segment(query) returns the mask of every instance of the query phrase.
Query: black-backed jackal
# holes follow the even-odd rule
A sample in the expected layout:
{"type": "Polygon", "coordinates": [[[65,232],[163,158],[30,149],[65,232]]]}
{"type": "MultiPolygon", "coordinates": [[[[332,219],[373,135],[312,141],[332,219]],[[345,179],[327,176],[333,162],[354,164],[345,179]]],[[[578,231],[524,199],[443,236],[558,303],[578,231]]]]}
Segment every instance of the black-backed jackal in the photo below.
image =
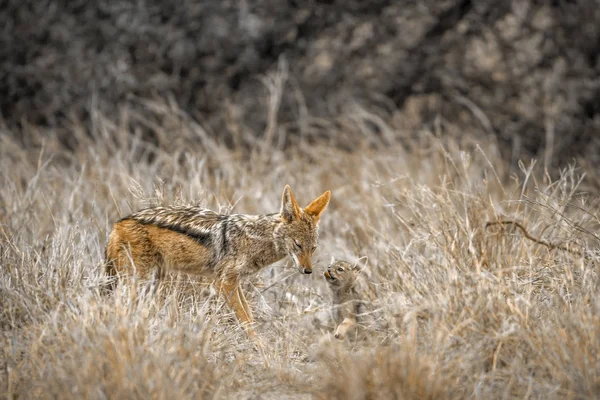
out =
{"type": "Polygon", "coordinates": [[[160,279],[168,271],[207,276],[215,279],[217,288],[222,293],[239,320],[246,325],[250,337],[255,335],[249,324],[253,321],[252,313],[240,288],[240,279],[256,273],[267,266],[289,255],[301,273],[312,274],[312,255],[316,248],[318,237],[318,222],[330,199],[330,191],[327,191],[304,208],[299,207],[290,188],[287,184],[283,192],[280,212],[266,215],[245,215],[241,214],[223,215],[198,207],[185,207],[179,206],[146,208],[122,219],[115,223],[109,237],[106,252],[106,271],[114,280],[117,275],[135,273],[144,278],[155,272],[160,279]]]}

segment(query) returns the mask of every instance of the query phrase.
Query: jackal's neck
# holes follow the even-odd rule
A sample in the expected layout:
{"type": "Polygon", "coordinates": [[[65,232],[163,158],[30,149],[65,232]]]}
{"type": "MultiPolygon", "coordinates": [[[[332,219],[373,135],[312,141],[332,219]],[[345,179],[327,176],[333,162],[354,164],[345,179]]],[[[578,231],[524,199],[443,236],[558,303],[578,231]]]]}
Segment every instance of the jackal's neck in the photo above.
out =
{"type": "Polygon", "coordinates": [[[254,260],[256,267],[263,267],[278,261],[286,256],[285,247],[283,241],[278,238],[277,232],[277,228],[281,225],[282,221],[279,214],[269,214],[267,215],[240,215],[230,216],[229,223],[242,229],[235,230],[230,228],[231,236],[236,236],[236,233],[245,238],[244,242],[250,245],[247,249],[251,254],[250,258],[254,260]]]}
{"type": "Polygon", "coordinates": [[[283,221],[281,215],[277,213],[278,214],[271,214],[264,216],[270,220],[270,227],[268,233],[273,244],[273,262],[278,261],[287,256],[284,240],[282,236],[278,234],[278,230],[281,225],[282,227],[283,221]]]}

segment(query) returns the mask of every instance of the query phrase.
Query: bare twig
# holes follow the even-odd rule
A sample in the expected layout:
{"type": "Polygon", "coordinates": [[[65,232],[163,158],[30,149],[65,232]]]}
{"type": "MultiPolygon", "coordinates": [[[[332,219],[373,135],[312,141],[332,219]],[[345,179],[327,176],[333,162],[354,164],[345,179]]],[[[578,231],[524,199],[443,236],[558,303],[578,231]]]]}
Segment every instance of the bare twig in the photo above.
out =
{"type": "Polygon", "coordinates": [[[564,251],[580,256],[582,255],[582,252],[579,250],[569,248],[563,245],[558,244],[554,244],[538,238],[532,236],[522,224],[516,221],[508,220],[501,220],[499,221],[491,221],[487,222],[485,227],[487,231],[490,226],[501,225],[510,225],[514,226],[520,230],[524,237],[538,244],[545,246],[551,250],[556,249],[564,251]]]}

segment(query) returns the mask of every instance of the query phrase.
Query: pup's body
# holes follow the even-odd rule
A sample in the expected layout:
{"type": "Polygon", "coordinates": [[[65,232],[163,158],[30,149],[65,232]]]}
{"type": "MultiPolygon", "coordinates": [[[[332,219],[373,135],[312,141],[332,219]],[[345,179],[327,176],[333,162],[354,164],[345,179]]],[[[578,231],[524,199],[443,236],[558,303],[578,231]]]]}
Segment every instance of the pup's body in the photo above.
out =
{"type": "Polygon", "coordinates": [[[116,222],[110,234],[106,251],[106,271],[109,276],[128,275],[135,271],[140,277],[148,277],[154,272],[159,279],[170,271],[211,277],[216,280],[218,290],[226,296],[227,301],[241,322],[248,323],[253,321],[252,313],[239,286],[240,280],[287,256],[292,258],[297,268],[303,273],[308,274],[312,272],[311,258],[317,244],[319,218],[330,200],[330,191],[326,192],[303,209],[298,206],[290,189],[287,185],[283,193],[280,213],[264,215],[223,215],[198,207],[155,207],[142,210],[116,222]]]}
{"type": "Polygon", "coordinates": [[[360,269],[347,261],[339,260],[332,262],[324,274],[327,281],[332,292],[333,314],[334,319],[337,325],[335,332],[335,338],[341,339],[345,338],[349,331],[355,329],[357,325],[363,323],[364,316],[367,311],[367,306],[368,302],[364,297],[364,293],[360,293],[357,282],[358,284],[360,269]]]}

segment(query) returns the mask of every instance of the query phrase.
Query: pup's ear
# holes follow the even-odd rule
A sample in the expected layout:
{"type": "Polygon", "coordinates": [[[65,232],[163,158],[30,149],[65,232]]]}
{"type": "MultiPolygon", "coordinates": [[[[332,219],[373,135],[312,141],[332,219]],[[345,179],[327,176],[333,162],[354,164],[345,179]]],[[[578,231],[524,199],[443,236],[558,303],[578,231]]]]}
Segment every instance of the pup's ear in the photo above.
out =
{"type": "Polygon", "coordinates": [[[300,208],[297,203],[294,197],[289,185],[286,185],[283,191],[282,195],[282,199],[281,210],[280,212],[282,216],[286,221],[291,222],[299,217],[300,212],[300,208]]]}
{"type": "Polygon", "coordinates": [[[357,274],[361,273],[366,271],[368,262],[368,256],[364,256],[359,258],[356,262],[353,267],[353,271],[357,274]]]}
{"type": "Polygon", "coordinates": [[[332,193],[328,190],[321,195],[310,203],[304,210],[308,214],[312,216],[318,220],[320,216],[327,206],[329,202],[332,193]]]}

